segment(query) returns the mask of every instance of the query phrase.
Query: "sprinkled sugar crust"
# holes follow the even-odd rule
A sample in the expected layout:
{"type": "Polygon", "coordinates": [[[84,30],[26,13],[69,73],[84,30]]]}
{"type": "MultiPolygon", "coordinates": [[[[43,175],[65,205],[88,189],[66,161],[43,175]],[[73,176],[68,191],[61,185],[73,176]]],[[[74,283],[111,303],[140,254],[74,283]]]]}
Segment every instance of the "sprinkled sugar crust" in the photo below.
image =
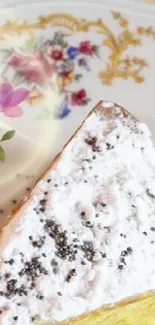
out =
{"type": "Polygon", "coordinates": [[[155,288],[155,158],[155,150],[153,146],[148,128],[143,124],[138,122],[117,106],[109,102],[103,102],[87,119],[79,131],[65,148],[56,164],[38,184],[34,191],[30,200],[23,206],[19,220],[12,234],[5,244],[0,256],[0,325],[31,325],[39,315],[44,320],[62,321],[68,318],[77,316],[106,304],[117,302],[124,298],[150,290],[155,288]]]}

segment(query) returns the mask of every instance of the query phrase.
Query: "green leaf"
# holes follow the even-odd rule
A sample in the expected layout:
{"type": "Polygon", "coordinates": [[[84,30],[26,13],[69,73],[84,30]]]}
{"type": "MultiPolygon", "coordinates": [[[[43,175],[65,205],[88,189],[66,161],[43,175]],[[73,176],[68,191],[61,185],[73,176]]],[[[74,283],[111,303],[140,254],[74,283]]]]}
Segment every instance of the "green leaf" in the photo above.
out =
{"type": "Polygon", "coordinates": [[[74,78],[77,82],[78,81],[82,78],[82,74],[75,74],[74,78]]]}
{"type": "Polygon", "coordinates": [[[8,140],[12,139],[16,131],[14,130],[9,130],[11,131],[7,131],[2,137],[0,141],[2,141],[0,142],[8,140]]]}
{"type": "Polygon", "coordinates": [[[64,48],[68,47],[68,43],[64,41],[63,46],[64,48]]]}
{"type": "Polygon", "coordinates": [[[23,77],[19,72],[16,72],[14,75],[13,80],[12,84],[13,83],[15,87],[22,83],[23,81],[24,80],[25,81],[23,77]]]}
{"type": "Polygon", "coordinates": [[[52,114],[49,110],[48,108],[44,107],[45,108],[41,110],[43,111],[39,112],[41,113],[37,115],[36,118],[38,120],[49,120],[47,119],[51,118],[52,114]]]}
{"type": "Polygon", "coordinates": [[[74,64],[71,60],[67,60],[63,62],[61,66],[61,69],[65,71],[65,72],[68,71],[73,71],[73,68],[74,64]]]}
{"type": "Polygon", "coordinates": [[[0,145],[0,161],[4,163],[5,158],[5,154],[4,150],[0,145]]]}
{"type": "Polygon", "coordinates": [[[55,45],[62,45],[63,47],[64,42],[62,33],[60,32],[56,32],[54,36],[53,41],[55,45]]]}
{"type": "Polygon", "coordinates": [[[34,49],[34,50],[38,48],[39,46],[39,40],[37,39],[31,39],[29,40],[28,40],[25,47],[27,50],[31,50],[34,49]]]}
{"type": "Polygon", "coordinates": [[[0,50],[0,55],[4,56],[3,57],[4,59],[5,57],[5,59],[9,57],[10,53],[9,50],[1,49],[0,50]]]}

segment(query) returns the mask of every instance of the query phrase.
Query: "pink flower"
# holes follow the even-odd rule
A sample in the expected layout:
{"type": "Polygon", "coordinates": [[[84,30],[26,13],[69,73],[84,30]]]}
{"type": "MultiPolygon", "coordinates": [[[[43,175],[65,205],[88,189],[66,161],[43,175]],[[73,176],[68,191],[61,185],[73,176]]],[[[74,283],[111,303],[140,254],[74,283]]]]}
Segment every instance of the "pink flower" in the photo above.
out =
{"type": "Polygon", "coordinates": [[[10,59],[9,64],[13,67],[18,67],[19,66],[21,61],[21,57],[19,56],[14,55],[11,57],[11,61],[10,59]]]}
{"type": "Polygon", "coordinates": [[[28,80],[32,81],[33,82],[39,83],[48,81],[49,77],[50,77],[53,70],[53,67],[41,53],[36,53],[32,54],[13,54],[10,59],[9,61],[9,65],[22,75],[28,80]]]}
{"type": "Polygon", "coordinates": [[[15,117],[19,117],[23,115],[23,111],[21,107],[19,106],[18,106],[28,95],[28,91],[22,88],[16,89],[18,90],[13,90],[13,89],[12,85],[8,83],[5,83],[1,86],[0,91],[0,112],[3,112],[5,116],[15,118],[15,117]]]}
{"type": "Polygon", "coordinates": [[[92,50],[92,46],[90,41],[84,41],[80,43],[79,47],[80,53],[87,55],[92,55],[93,51],[92,50]]]}
{"type": "Polygon", "coordinates": [[[83,105],[87,104],[88,98],[87,100],[87,95],[85,89],[82,89],[77,92],[74,92],[72,95],[72,105],[83,105]]]}

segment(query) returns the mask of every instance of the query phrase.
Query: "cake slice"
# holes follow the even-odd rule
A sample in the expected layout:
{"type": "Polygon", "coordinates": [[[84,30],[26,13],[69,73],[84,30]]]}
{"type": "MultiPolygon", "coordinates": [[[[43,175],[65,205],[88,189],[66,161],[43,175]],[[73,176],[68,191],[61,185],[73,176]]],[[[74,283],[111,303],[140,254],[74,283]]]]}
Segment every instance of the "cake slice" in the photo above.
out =
{"type": "Polygon", "coordinates": [[[147,126],[139,122],[127,112],[119,106],[110,102],[101,102],[93,110],[79,129],[63,150],[57,157],[44,177],[38,182],[30,196],[13,215],[8,218],[8,223],[1,231],[0,254],[0,325],[11,325],[52,324],[58,322],[65,324],[77,324],[81,325],[97,323],[107,325],[155,325],[155,296],[153,291],[155,287],[155,152],[147,126]]]}

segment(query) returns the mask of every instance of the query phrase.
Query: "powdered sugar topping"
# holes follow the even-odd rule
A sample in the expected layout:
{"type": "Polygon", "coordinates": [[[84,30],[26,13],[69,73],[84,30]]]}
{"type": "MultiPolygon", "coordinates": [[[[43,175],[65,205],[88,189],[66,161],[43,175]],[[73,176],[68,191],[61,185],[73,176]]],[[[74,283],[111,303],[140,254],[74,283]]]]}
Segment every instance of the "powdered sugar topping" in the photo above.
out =
{"type": "MultiPolygon", "coordinates": [[[[92,113],[78,133],[64,150],[60,160],[54,169],[49,172],[47,177],[38,184],[31,201],[26,207],[15,231],[1,255],[0,282],[0,303],[1,321],[3,325],[25,324],[30,325],[37,318],[59,321],[75,316],[99,307],[104,304],[116,302],[126,297],[141,293],[155,288],[155,273],[154,269],[155,257],[155,153],[148,128],[143,124],[137,122],[131,118],[124,118],[119,108],[114,106],[114,109],[120,116],[102,114],[98,111],[92,113]]],[[[106,104],[103,108],[108,109],[113,107],[106,104]]]]}

